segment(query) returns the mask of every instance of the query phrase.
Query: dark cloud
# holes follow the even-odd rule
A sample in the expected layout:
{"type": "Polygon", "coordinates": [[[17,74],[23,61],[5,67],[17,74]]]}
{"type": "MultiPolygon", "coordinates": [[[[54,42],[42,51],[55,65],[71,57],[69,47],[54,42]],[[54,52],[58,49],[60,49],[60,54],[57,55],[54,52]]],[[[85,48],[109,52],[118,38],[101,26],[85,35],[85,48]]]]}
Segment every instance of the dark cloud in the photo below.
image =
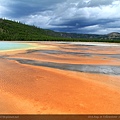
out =
{"type": "Polygon", "coordinates": [[[2,2],[3,7],[5,7],[13,12],[6,12],[5,15],[8,15],[6,16],[16,18],[25,16],[37,13],[38,12],[40,12],[52,9],[52,6],[55,4],[60,3],[63,1],[61,0],[56,0],[58,1],[54,0],[49,1],[47,0],[7,0],[10,2],[5,2],[5,3],[4,5],[4,0],[0,0],[0,5],[2,2]]]}
{"type": "Polygon", "coordinates": [[[103,6],[110,5],[111,5],[113,1],[114,2],[116,0],[98,0],[100,1],[96,0],[91,0],[88,5],[90,7],[95,7],[105,5],[103,6]]]}
{"type": "Polygon", "coordinates": [[[118,0],[68,0],[11,0],[3,1],[5,0],[0,0],[0,17],[4,17],[9,19],[16,20],[23,22],[27,24],[33,24],[39,27],[56,30],[57,31],[71,32],[82,33],[92,33],[103,34],[111,32],[120,32],[120,25],[119,27],[120,19],[120,15],[118,14],[120,10],[120,1],[118,0]]]}

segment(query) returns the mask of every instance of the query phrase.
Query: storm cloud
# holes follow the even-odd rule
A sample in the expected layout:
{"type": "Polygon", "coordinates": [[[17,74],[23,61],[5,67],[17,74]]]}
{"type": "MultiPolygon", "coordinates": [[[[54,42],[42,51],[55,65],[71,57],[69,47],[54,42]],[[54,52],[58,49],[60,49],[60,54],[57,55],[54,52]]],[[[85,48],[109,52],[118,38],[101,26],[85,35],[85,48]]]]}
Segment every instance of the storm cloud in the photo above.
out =
{"type": "Polygon", "coordinates": [[[11,0],[3,1],[5,0],[0,0],[0,17],[15,20],[20,21],[27,24],[34,25],[35,25],[42,28],[55,30],[56,31],[70,32],[79,33],[100,34],[106,34],[112,32],[120,32],[120,13],[119,15],[120,7],[120,0],[11,0]]]}

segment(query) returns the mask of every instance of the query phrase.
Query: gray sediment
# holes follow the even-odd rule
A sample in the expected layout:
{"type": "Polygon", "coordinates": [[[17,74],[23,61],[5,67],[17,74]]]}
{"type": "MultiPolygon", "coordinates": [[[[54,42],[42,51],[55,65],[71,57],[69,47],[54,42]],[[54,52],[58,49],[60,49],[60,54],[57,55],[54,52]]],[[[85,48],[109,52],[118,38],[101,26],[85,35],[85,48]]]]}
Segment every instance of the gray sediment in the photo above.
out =
{"type": "Polygon", "coordinates": [[[34,53],[38,53],[51,54],[63,54],[61,55],[66,54],[71,55],[84,56],[90,56],[88,57],[97,56],[101,56],[105,57],[114,58],[120,59],[120,54],[103,54],[93,53],[79,52],[69,52],[57,50],[29,50],[25,53],[27,54],[32,53],[36,52],[34,53]]]}
{"type": "Polygon", "coordinates": [[[46,67],[55,68],[63,70],[77,71],[80,72],[94,73],[103,74],[116,75],[120,75],[120,66],[110,65],[91,65],[75,64],[70,64],[62,63],[46,62],[34,60],[25,59],[13,58],[7,58],[11,60],[15,60],[22,64],[25,64],[37,66],[41,66],[46,67]]]}

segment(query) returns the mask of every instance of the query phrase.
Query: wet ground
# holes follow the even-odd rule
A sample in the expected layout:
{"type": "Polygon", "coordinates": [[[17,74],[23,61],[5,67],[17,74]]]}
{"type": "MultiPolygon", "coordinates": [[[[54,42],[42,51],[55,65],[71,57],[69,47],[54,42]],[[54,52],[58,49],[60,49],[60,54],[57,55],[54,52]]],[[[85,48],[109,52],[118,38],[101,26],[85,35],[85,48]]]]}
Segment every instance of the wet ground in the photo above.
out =
{"type": "Polygon", "coordinates": [[[88,45],[74,44],[60,43],[56,43],[56,47],[58,48],[49,49],[49,45],[47,49],[29,50],[22,54],[16,56],[21,56],[18,58],[13,57],[1,56],[2,57],[10,60],[14,60],[17,61],[22,64],[27,64],[31,65],[48,67],[60,69],[64,70],[68,70],[82,72],[104,74],[116,75],[120,75],[120,53],[119,46],[102,46],[88,45]],[[35,55],[37,56],[37,60],[35,56],[34,58],[36,59],[32,60],[28,58],[20,58],[26,55],[31,55],[31,56],[35,55]],[[88,60],[89,58],[90,65],[89,63],[83,64],[81,60],[81,58],[85,60],[88,60]],[[71,63],[59,63],[60,59],[62,61],[66,60],[67,61],[72,60],[71,63]],[[44,57],[48,57],[47,62],[44,61],[44,57]],[[99,63],[99,61],[96,65],[97,60],[101,60],[100,66],[99,63]],[[96,61],[96,62],[91,64],[91,60],[96,61]],[[56,62],[55,62],[50,59],[56,60],[56,62]],[[44,56],[42,60],[41,61],[42,56],[44,56]],[[115,64],[115,62],[118,62],[118,64],[115,64]],[[104,64],[104,63],[106,60],[106,64],[104,64]],[[75,62],[78,61],[78,63],[75,62]],[[103,64],[102,61],[103,61],[104,61],[103,64]],[[108,61],[108,66],[107,64],[108,61]],[[112,64],[109,64],[110,63],[112,64]]]}
{"type": "Polygon", "coordinates": [[[76,114],[80,113],[84,114],[93,113],[112,113],[116,114],[120,113],[120,107],[119,103],[120,95],[120,44],[95,44],[89,43],[85,44],[81,43],[52,42],[37,42],[38,46],[37,49],[31,49],[11,53],[7,52],[0,54],[0,95],[0,107],[1,105],[0,113],[4,113],[19,114],[17,113],[26,114],[62,114],[76,114]]]}

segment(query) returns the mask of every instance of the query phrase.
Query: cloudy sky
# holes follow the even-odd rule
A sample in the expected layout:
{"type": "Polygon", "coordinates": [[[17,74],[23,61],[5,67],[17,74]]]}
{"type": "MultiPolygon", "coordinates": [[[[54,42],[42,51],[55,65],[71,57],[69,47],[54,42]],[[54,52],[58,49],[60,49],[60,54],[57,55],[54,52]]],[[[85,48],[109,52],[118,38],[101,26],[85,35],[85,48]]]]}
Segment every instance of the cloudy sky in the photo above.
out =
{"type": "Polygon", "coordinates": [[[0,18],[12,19],[13,20],[20,21],[24,23],[37,26],[41,28],[50,29],[57,31],[70,32],[79,33],[100,34],[106,34],[112,32],[120,32],[120,0],[0,0],[0,18]]]}

